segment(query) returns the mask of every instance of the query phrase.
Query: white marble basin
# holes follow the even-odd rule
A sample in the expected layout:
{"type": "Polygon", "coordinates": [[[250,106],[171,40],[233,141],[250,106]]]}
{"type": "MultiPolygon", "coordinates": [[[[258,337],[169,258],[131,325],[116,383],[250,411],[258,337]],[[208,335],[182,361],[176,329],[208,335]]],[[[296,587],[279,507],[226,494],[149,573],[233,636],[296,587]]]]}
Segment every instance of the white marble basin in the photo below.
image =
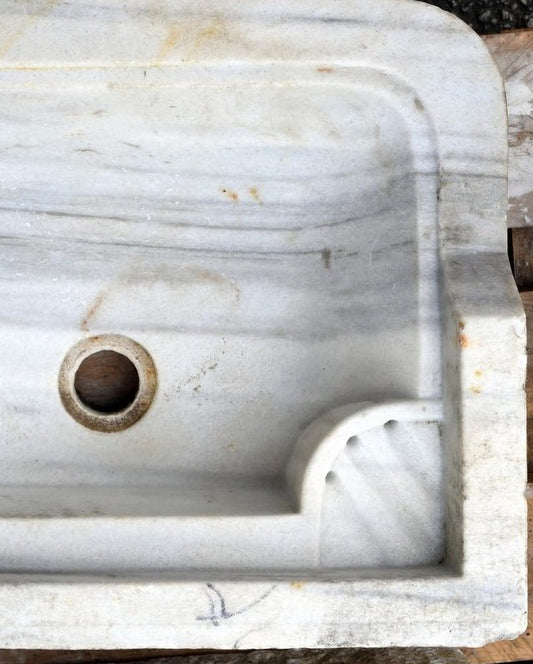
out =
{"type": "Polygon", "coordinates": [[[10,1],[0,9],[0,136],[0,535],[0,648],[109,648],[144,647],[227,648],[413,645],[471,645],[519,633],[525,623],[525,502],[524,322],[506,256],[506,127],[502,83],[481,42],[459,21],[417,2],[321,3],[176,3],[86,4],[62,0],[33,11],[10,1]],[[114,351],[132,361],[140,385],[120,407],[92,403],[79,387],[80,363],[99,351],[114,351]]]}

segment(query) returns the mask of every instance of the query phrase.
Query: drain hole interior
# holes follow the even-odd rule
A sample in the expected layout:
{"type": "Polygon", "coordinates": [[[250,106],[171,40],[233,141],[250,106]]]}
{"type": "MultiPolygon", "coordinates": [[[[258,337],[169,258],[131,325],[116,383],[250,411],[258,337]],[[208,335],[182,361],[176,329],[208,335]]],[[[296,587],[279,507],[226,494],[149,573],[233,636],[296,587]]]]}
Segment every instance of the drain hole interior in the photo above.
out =
{"type": "Polygon", "coordinates": [[[125,355],[111,350],[103,350],[94,353],[84,359],[80,365],[75,375],[74,387],[81,402],[86,406],[97,412],[109,414],[121,411],[131,405],[135,399],[139,390],[139,375],[135,366],[125,355]]]}

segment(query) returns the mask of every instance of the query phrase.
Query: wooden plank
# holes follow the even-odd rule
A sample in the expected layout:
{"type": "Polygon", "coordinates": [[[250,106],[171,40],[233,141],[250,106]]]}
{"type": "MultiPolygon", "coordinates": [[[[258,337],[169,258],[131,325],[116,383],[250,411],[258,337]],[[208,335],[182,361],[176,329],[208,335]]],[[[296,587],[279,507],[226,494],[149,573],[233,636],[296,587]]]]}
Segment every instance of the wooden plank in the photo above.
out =
{"type": "Polygon", "coordinates": [[[509,227],[533,226],[533,30],[522,30],[484,37],[487,46],[491,52],[503,76],[507,95],[509,123],[509,206],[508,223],[509,227]]]}
{"type": "Polygon", "coordinates": [[[524,291],[533,289],[533,227],[528,227],[514,228],[510,229],[511,237],[511,249],[510,256],[512,263],[514,276],[519,290],[524,291]]]}
{"type": "Polygon", "coordinates": [[[0,664],[103,664],[111,662],[115,664],[143,664],[148,662],[152,663],[172,657],[175,661],[176,656],[190,651],[166,650],[96,650],[92,651],[78,650],[0,650],[0,664]]]}
{"type": "Polygon", "coordinates": [[[0,650],[0,664],[6,664],[97,664],[115,664],[119,662],[135,662],[139,664],[328,664],[469,664],[460,650],[440,648],[398,648],[376,649],[342,649],[274,650],[250,651],[189,652],[171,656],[161,656],[162,651],[27,651],[23,650],[5,651],[0,650]]]}

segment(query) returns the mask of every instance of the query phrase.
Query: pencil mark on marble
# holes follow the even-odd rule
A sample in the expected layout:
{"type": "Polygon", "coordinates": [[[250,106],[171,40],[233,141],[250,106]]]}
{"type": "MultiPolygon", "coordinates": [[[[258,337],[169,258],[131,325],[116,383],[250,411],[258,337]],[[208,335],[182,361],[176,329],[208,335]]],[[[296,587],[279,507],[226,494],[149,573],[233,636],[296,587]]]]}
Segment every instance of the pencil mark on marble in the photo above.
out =
{"type": "Polygon", "coordinates": [[[247,631],[237,639],[236,640],[233,645],[233,649],[237,649],[239,648],[242,641],[247,637],[254,633],[260,632],[264,629],[264,625],[262,625],[258,627],[253,627],[247,631]]]}
{"type": "Polygon", "coordinates": [[[97,155],[101,154],[96,150],[89,148],[78,148],[73,150],[75,151],[73,152],[82,153],[93,153],[97,155]]]}
{"type": "MultiPolygon", "coordinates": [[[[206,620],[210,620],[214,626],[218,626],[219,623],[217,619],[217,612],[215,609],[215,604],[214,600],[212,596],[209,592],[205,591],[208,600],[210,613],[209,612],[209,616],[205,617],[197,616],[197,621],[206,620]]],[[[212,586],[208,582],[207,587],[209,588],[212,586]]]]}
{"type": "Polygon", "coordinates": [[[276,587],[275,584],[268,589],[258,598],[245,606],[233,611],[228,610],[224,596],[218,588],[213,583],[206,583],[207,590],[205,593],[207,597],[209,605],[209,615],[197,616],[195,620],[203,622],[210,622],[214,627],[219,626],[222,621],[228,620],[237,615],[242,615],[262,602],[271,594],[276,587]]]}
{"type": "Polygon", "coordinates": [[[325,269],[328,270],[331,268],[331,259],[332,253],[331,249],[326,248],[322,250],[321,255],[323,264],[325,269]]]}

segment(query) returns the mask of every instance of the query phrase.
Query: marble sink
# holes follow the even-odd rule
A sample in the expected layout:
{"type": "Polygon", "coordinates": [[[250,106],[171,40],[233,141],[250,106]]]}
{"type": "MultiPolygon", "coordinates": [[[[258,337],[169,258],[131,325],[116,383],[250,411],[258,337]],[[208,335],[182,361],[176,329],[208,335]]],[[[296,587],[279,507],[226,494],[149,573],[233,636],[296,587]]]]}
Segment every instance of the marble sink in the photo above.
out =
{"type": "Polygon", "coordinates": [[[499,74],[480,40],[463,23],[439,10],[411,0],[251,2],[81,2],[70,0],[25,4],[8,0],[0,9],[0,648],[262,648],[414,645],[473,646],[519,634],[526,625],[525,380],[525,321],[506,255],[507,154],[505,102],[499,74]]]}

